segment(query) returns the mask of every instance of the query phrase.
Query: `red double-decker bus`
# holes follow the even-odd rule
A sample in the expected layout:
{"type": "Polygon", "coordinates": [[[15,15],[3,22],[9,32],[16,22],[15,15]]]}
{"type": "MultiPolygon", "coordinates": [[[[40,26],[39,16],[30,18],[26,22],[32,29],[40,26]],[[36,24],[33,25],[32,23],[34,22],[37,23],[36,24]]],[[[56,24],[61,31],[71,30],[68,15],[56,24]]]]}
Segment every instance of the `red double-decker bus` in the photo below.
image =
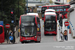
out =
{"type": "Polygon", "coordinates": [[[19,24],[20,28],[20,41],[21,43],[28,42],[32,41],[39,42],[41,41],[41,37],[40,24],[40,20],[37,13],[28,13],[25,15],[21,15],[20,18],[20,23],[19,21],[20,25],[19,24]]]}
{"type": "Polygon", "coordinates": [[[46,9],[54,9],[57,15],[57,19],[59,19],[59,14],[62,14],[62,18],[67,18],[68,8],[69,10],[70,6],[69,4],[67,5],[50,5],[42,6],[41,12],[42,16],[42,20],[44,20],[44,14],[46,9]]]}
{"type": "Polygon", "coordinates": [[[45,11],[44,18],[44,35],[51,34],[55,34],[56,36],[57,32],[57,17],[56,13],[52,11],[53,12],[49,11],[51,12],[48,11],[46,13],[45,11]]]}
{"type": "Polygon", "coordinates": [[[4,28],[1,24],[0,27],[0,43],[3,43],[5,39],[4,32],[4,28]]]}

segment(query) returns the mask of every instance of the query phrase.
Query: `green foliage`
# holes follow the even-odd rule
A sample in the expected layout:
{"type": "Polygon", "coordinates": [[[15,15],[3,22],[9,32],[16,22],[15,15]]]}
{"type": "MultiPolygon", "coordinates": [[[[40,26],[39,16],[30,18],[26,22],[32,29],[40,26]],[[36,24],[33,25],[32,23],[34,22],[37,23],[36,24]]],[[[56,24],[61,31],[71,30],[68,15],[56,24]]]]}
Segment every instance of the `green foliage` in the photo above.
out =
{"type": "MultiPolygon", "coordinates": [[[[15,16],[16,20],[19,20],[20,15],[24,14],[25,4],[26,3],[25,0],[0,0],[0,21],[3,20],[5,25],[7,23],[8,23],[12,25],[11,22],[11,15],[10,11],[11,13],[11,8],[15,9],[14,10],[14,18],[15,16]],[[18,2],[18,1],[19,1],[20,2],[18,2]],[[19,3],[19,6],[18,4],[19,3]],[[18,10],[19,10],[19,11],[18,12],[18,10]]],[[[16,23],[18,23],[17,21],[16,23]]]]}

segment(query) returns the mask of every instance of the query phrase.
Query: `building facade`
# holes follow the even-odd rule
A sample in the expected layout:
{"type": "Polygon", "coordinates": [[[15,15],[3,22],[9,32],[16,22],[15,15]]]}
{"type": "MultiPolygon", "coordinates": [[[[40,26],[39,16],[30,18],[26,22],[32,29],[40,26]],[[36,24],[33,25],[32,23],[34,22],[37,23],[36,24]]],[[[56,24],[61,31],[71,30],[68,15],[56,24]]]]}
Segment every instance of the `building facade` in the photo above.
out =
{"type": "Polygon", "coordinates": [[[55,3],[66,4],[70,4],[68,3],[72,0],[55,0],[55,3]]]}
{"type": "Polygon", "coordinates": [[[68,3],[72,0],[32,0],[28,0],[28,6],[31,6],[42,5],[50,4],[50,1],[51,1],[55,4],[58,4],[56,3],[61,4],[70,4],[68,3]]]}

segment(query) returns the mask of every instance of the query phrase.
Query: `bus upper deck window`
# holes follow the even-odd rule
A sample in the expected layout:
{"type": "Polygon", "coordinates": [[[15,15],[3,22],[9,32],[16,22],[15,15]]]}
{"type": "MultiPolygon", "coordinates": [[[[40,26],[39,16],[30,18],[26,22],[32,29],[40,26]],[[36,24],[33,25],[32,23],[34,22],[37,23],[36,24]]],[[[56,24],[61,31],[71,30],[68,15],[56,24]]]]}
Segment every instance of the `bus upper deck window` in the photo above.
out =
{"type": "Polygon", "coordinates": [[[2,31],[2,27],[0,27],[0,34],[2,34],[3,30],[2,31]]]}

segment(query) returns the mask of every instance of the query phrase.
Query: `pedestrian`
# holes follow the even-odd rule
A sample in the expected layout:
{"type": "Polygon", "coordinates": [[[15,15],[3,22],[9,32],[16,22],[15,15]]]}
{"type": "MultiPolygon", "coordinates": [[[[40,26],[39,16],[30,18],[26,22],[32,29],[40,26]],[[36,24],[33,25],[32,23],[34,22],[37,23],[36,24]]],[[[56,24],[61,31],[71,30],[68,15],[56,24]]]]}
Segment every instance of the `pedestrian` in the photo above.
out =
{"type": "Polygon", "coordinates": [[[67,34],[67,30],[65,30],[64,33],[64,38],[67,42],[68,39],[67,34]]]}
{"type": "Polygon", "coordinates": [[[8,33],[8,29],[7,31],[7,35],[6,33],[7,39],[7,43],[9,43],[9,34],[11,33],[11,29],[8,33]]]}
{"type": "Polygon", "coordinates": [[[61,35],[60,33],[61,39],[62,41],[63,39],[63,33],[61,32],[60,31],[61,35]]]}
{"type": "Polygon", "coordinates": [[[13,41],[13,32],[9,32],[9,43],[12,43],[13,41]]]}

